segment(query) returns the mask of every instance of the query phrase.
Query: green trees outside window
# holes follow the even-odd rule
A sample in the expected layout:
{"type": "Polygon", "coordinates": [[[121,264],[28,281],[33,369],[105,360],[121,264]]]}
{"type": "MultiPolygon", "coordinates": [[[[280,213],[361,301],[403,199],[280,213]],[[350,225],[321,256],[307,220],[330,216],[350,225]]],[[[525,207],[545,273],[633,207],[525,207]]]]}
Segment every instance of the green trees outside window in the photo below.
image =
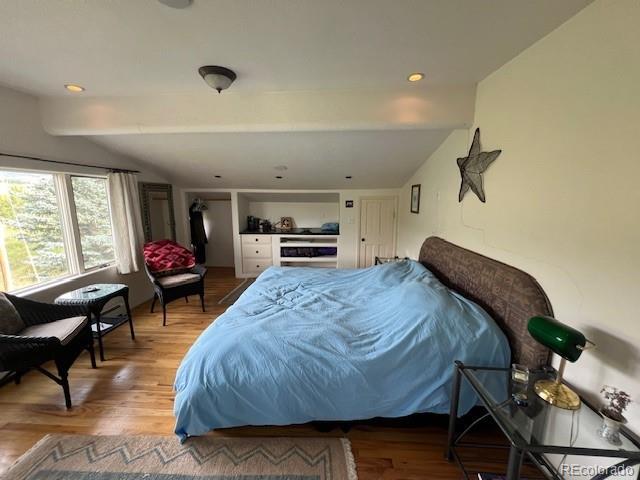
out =
{"type": "Polygon", "coordinates": [[[85,270],[96,267],[114,261],[113,241],[107,193],[105,180],[101,178],[72,176],[72,187],[85,270]]]}
{"type": "Polygon", "coordinates": [[[71,181],[67,183],[67,175],[61,174],[0,170],[0,291],[11,291],[51,281],[68,275],[81,273],[92,268],[113,262],[114,256],[112,235],[105,179],[96,177],[71,177],[71,181]],[[68,195],[67,184],[72,186],[72,208],[61,209],[61,199],[68,195]]]}

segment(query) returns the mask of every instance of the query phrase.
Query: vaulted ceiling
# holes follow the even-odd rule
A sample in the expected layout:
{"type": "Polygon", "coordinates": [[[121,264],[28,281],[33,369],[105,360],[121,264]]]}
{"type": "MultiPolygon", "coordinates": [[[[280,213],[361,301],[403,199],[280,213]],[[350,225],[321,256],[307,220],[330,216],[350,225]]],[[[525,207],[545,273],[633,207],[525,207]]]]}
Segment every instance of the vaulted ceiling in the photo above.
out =
{"type": "Polygon", "coordinates": [[[43,124],[52,135],[86,135],[104,145],[158,167],[178,183],[187,186],[276,187],[298,188],[391,187],[400,186],[454,128],[469,126],[473,120],[475,84],[583,8],[590,0],[264,0],[196,0],[186,10],[171,9],[154,0],[1,0],[0,5],[0,83],[41,97],[43,124]],[[222,65],[237,71],[238,80],[219,96],[196,74],[199,65],[222,65]],[[78,83],[87,91],[74,95],[64,91],[64,83],[78,83]],[[417,71],[426,73],[425,80],[409,85],[406,75],[417,71]],[[273,178],[275,165],[287,165],[284,182],[273,178]],[[344,175],[354,176],[345,186],[344,175]]]}

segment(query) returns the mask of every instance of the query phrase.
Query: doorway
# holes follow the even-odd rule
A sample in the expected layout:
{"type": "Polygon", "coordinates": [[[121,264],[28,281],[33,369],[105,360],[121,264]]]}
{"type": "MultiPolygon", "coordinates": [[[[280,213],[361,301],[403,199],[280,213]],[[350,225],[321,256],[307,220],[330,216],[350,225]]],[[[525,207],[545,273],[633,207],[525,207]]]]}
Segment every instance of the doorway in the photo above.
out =
{"type": "Polygon", "coordinates": [[[375,257],[391,257],[395,255],[396,249],[397,213],[397,197],[361,197],[360,202],[360,240],[358,262],[360,268],[368,267],[374,265],[375,257]]]}
{"type": "Polygon", "coordinates": [[[203,222],[208,241],[206,248],[206,266],[215,267],[234,267],[234,255],[232,223],[231,202],[230,194],[222,194],[214,195],[208,194],[212,196],[204,196],[203,201],[207,207],[203,212],[203,222]]]}

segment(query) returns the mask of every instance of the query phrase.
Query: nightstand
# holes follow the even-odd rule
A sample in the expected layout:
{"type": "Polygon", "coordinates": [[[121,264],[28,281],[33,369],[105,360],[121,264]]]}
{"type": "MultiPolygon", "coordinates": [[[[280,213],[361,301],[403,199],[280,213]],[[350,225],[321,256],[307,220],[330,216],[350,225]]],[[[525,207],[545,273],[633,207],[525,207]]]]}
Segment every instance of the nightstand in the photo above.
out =
{"type": "Polygon", "coordinates": [[[551,374],[541,371],[532,373],[529,379],[527,392],[528,402],[525,406],[518,406],[511,396],[512,389],[511,368],[489,368],[466,366],[460,362],[455,362],[455,372],[452,395],[446,456],[449,461],[457,461],[467,479],[469,475],[456,447],[509,448],[506,480],[519,480],[523,459],[527,458],[549,478],[560,479],[572,477],[602,479],[612,475],[615,469],[619,472],[624,469],[628,473],[634,470],[632,478],[637,478],[640,461],[640,439],[624,428],[621,432],[622,446],[612,445],[596,433],[603,419],[592,406],[583,399],[580,409],[572,411],[558,408],[547,403],[536,395],[532,386],[537,379],[548,378],[551,374]],[[488,412],[479,418],[460,434],[458,429],[457,413],[461,388],[471,388],[488,412]],[[480,422],[491,417],[497,424],[509,443],[508,447],[496,445],[474,444],[461,441],[467,432],[480,422]],[[586,457],[606,457],[612,460],[599,459],[598,467],[586,457]]]}

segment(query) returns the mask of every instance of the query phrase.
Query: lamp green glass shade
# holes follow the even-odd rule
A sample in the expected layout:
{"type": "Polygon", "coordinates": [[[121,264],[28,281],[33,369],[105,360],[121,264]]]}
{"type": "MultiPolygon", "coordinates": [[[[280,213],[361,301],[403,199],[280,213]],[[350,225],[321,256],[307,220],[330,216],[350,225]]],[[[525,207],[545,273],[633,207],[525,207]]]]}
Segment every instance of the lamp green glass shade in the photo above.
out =
{"type": "Polygon", "coordinates": [[[550,317],[544,316],[537,316],[531,318],[528,323],[528,330],[532,337],[541,344],[551,349],[554,353],[571,362],[575,362],[580,356],[587,342],[585,336],[577,330],[550,317]]]}

